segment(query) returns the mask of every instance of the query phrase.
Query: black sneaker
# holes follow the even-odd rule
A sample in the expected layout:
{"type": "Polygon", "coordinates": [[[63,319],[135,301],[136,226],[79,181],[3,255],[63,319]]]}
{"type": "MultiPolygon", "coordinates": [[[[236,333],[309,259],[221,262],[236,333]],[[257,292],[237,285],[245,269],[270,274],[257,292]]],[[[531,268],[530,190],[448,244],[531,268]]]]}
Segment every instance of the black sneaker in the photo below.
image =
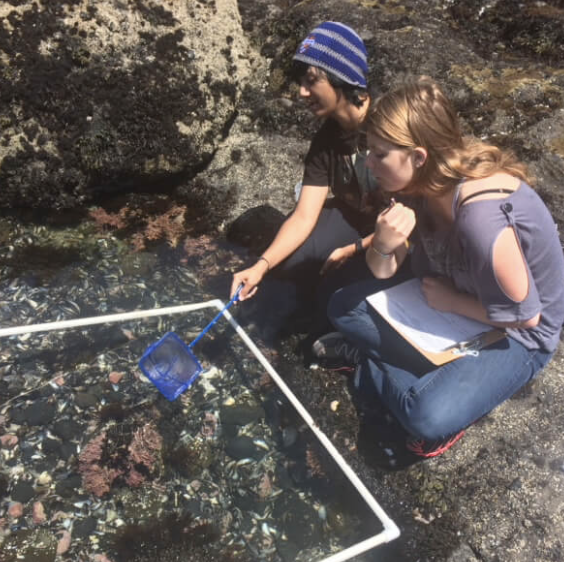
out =
{"type": "Polygon", "coordinates": [[[341,370],[354,371],[355,366],[359,363],[360,357],[360,351],[348,342],[340,332],[332,332],[322,336],[315,341],[312,346],[312,352],[315,363],[324,368],[331,370],[341,370]]]}

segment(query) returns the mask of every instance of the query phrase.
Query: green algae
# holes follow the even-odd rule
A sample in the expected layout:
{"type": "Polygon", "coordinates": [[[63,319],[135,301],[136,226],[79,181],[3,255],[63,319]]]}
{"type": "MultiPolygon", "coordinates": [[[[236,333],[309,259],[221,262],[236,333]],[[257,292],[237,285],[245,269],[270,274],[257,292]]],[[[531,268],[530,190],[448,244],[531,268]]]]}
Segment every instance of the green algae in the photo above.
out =
{"type": "Polygon", "coordinates": [[[538,85],[545,93],[555,93],[559,91],[553,83],[553,78],[557,75],[564,75],[564,70],[555,69],[551,73],[533,69],[515,68],[506,68],[497,73],[491,68],[476,67],[471,65],[463,65],[453,64],[451,68],[452,75],[460,78],[477,94],[488,94],[497,100],[501,100],[521,89],[530,85],[538,85]]]}
{"type": "Polygon", "coordinates": [[[563,158],[564,158],[564,135],[559,136],[555,137],[549,141],[549,145],[552,150],[558,155],[563,158]]]}

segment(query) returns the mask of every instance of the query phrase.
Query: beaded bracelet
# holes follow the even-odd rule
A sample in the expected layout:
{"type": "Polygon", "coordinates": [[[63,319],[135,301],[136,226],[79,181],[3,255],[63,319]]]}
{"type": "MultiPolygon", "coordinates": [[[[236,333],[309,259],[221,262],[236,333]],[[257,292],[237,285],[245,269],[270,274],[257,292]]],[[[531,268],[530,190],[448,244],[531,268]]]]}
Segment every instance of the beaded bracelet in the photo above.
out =
{"type": "Polygon", "coordinates": [[[271,270],[270,269],[270,262],[264,256],[260,256],[257,261],[257,263],[262,260],[263,261],[267,264],[267,271],[271,270]]]}

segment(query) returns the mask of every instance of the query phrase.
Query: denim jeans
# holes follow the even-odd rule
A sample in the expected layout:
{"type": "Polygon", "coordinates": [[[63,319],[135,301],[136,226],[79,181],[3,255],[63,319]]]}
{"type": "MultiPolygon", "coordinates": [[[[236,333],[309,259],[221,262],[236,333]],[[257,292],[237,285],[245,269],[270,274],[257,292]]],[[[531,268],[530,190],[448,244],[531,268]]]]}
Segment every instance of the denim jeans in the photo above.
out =
{"type": "Polygon", "coordinates": [[[481,350],[477,356],[466,356],[438,367],[428,361],[398,334],[365,300],[366,296],[380,290],[380,280],[352,284],[336,292],[329,301],[328,314],[335,328],[363,353],[354,384],[365,402],[373,396],[375,402],[383,403],[407,431],[415,437],[430,440],[437,440],[454,434],[473,423],[510,397],[532,379],[551,359],[553,352],[528,349],[518,342],[508,337],[481,350]]]}

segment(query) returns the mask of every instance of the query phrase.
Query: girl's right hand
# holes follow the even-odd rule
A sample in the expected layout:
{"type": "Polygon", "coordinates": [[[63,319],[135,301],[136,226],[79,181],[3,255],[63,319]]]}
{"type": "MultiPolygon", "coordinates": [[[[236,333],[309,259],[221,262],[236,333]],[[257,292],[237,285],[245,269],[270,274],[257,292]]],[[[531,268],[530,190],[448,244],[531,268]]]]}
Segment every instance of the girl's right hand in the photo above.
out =
{"type": "Polygon", "coordinates": [[[376,220],[374,236],[371,244],[380,252],[384,254],[391,254],[397,248],[407,241],[416,224],[415,212],[410,208],[405,206],[401,203],[396,203],[380,213],[376,220]]]}
{"type": "Polygon", "coordinates": [[[243,287],[239,295],[238,300],[243,301],[255,295],[259,284],[268,270],[267,264],[263,260],[259,261],[251,267],[234,274],[231,287],[230,298],[235,294],[239,286],[243,283],[243,287]]]}

